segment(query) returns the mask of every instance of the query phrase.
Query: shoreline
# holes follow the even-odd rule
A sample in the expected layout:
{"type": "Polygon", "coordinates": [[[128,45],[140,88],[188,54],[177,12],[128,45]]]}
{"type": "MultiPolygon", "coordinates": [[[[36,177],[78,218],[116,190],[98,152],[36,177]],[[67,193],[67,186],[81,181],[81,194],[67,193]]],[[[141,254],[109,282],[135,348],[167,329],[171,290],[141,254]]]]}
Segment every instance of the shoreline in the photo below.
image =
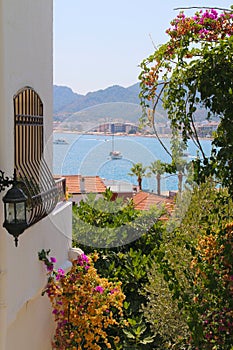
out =
{"type": "MultiPolygon", "coordinates": [[[[104,136],[106,137],[110,136],[114,135],[110,133],[98,132],[85,132],[75,131],[60,129],[53,129],[53,134],[59,133],[66,134],[88,135],[104,136]]],[[[114,136],[118,136],[133,137],[141,137],[154,138],[158,138],[154,135],[150,134],[134,133],[136,134],[119,133],[115,133],[114,136]]],[[[170,134],[158,134],[159,138],[171,138],[172,135],[170,134]]],[[[214,139],[211,137],[199,137],[200,140],[208,140],[210,141],[214,139]]]]}

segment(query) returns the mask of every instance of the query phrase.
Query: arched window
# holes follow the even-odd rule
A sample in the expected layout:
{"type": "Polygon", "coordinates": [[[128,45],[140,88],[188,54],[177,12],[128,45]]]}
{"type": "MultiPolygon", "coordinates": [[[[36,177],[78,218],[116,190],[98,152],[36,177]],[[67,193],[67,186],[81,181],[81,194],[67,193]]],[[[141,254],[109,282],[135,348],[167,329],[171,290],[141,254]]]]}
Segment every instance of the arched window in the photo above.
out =
{"type": "Polygon", "coordinates": [[[31,87],[25,87],[14,96],[15,139],[15,166],[17,179],[23,183],[23,189],[28,198],[28,220],[29,226],[37,222],[49,214],[53,210],[57,203],[58,199],[58,193],[56,185],[52,175],[47,165],[43,156],[44,147],[43,132],[43,104],[38,94],[31,87]]]}

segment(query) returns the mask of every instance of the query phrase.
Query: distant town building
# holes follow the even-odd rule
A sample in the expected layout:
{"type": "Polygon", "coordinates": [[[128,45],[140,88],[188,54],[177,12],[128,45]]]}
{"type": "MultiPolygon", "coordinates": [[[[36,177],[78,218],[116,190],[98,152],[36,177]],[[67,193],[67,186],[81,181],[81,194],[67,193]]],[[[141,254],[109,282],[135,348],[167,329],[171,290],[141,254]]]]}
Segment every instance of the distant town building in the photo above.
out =
{"type": "Polygon", "coordinates": [[[155,127],[157,131],[158,134],[165,135],[163,134],[168,135],[172,133],[170,125],[170,122],[167,122],[163,123],[155,123],[155,127]]]}
{"type": "Polygon", "coordinates": [[[196,126],[197,132],[199,137],[212,137],[214,132],[217,130],[219,123],[220,122],[215,121],[209,122],[205,121],[201,123],[197,123],[196,126]]]}
{"type": "Polygon", "coordinates": [[[99,126],[92,130],[93,131],[95,132],[116,134],[119,133],[128,133],[126,134],[132,133],[136,133],[139,131],[139,127],[136,125],[132,123],[126,123],[117,122],[113,123],[104,123],[99,125],[99,126]]]}

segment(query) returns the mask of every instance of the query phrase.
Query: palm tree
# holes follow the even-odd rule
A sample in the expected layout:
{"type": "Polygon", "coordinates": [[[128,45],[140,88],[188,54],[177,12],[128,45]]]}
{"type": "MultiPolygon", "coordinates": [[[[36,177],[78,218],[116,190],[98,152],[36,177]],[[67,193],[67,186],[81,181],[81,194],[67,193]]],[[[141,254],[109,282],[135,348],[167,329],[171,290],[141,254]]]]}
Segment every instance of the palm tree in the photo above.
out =
{"type": "Polygon", "coordinates": [[[151,176],[151,173],[152,174],[156,175],[157,183],[157,194],[160,195],[161,193],[161,175],[164,174],[165,170],[165,164],[160,161],[162,160],[157,160],[153,162],[152,162],[150,166],[149,165],[150,173],[149,172],[148,176],[151,176]]]}
{"type": "Polygon", "coordinates": [[[138,186],[139,186],[139,190],[142,190],[142,179],[144,175],[145,177],[146,173],[147,167],[143,167],[142,163],[135,163],[130,170],[132,170],[130,171],[132,172],[127,175],[133,176],[137,176],[138,186]]]}
{"type": "Polygon", "coordinates": [[[172,162],[176,169],[176,171],[178,175],[178,192],[181,193],[182,191],[182,186],[183,178],[187,164],[187,159],[184,158],[185,152],[187,152],[187,146],[184,141],[180,140],[178,133],[177,132],[176,137],[174,137],[171,144],[171,148],[173,157],[172,162]]]}

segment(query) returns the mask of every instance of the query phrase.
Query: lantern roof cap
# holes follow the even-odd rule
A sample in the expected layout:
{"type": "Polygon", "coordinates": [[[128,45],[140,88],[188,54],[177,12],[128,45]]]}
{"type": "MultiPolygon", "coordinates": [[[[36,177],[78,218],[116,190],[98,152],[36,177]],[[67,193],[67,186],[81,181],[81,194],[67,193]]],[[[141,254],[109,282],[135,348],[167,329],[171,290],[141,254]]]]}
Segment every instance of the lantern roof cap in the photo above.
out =
{"type": "Polygon", "coordinates": [[[27,200],[27,196],[24,194],[23,190],[17,187],[17,184],[14,184],[12,188],[8,190],[6,194],[3,198],[3,202],[6,203],[14,203],[25,202],[27,200]]]}

